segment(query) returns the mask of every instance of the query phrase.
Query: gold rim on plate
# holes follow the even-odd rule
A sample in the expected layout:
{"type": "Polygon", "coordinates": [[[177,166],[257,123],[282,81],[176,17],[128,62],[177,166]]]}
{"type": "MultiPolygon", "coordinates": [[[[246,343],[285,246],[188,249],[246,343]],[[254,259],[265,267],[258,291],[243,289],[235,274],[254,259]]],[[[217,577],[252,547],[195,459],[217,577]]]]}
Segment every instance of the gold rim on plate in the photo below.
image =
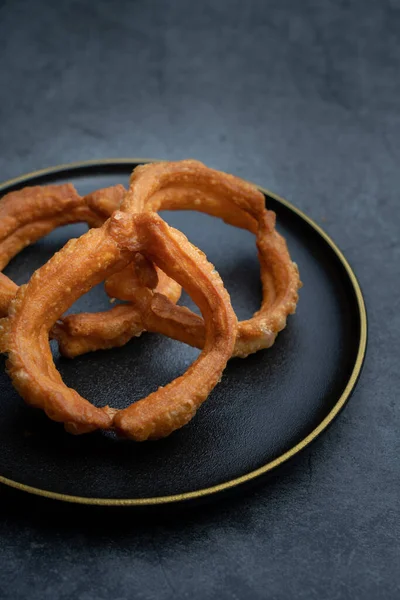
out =
{"type": "MultiPolygon", "coordinates": [[[[319,225],[288,201],[260,186],[256,186],[266,195],[270,196],[297,215],[311,226],[324,240],[332,249],[342,264],[352,284],[357,302],[360,318],[360,340],[356,359],[353,370],[345,388],[335,405],[328,414],[314,430],[289,450],[261,467],[244,475],[211,487],[189,492],[173,495],[145,498],[129,499],[95,498],[67,495],[37,488],[14,481],[0,475],[0,483],[33,494],[40,496],[72,503],[103,506],[143,506],[167,504],[200,498],[230,489],[255,479],[271,471],[299,453],[320,435],[332,422],[348,400],[356,384],[361,371],[365,356],[367,341],[367,317],[365,304],[358,280],[347,260],[333,241],[319,225]]],[[[89,160],[63,164],[35,171],[6,181],[0,184],[0,192],[13,185],[22,183],[38,176],[50,175],[76,168],[156,162],[155,159],[127,158],[116,159],[89,160]]]]}

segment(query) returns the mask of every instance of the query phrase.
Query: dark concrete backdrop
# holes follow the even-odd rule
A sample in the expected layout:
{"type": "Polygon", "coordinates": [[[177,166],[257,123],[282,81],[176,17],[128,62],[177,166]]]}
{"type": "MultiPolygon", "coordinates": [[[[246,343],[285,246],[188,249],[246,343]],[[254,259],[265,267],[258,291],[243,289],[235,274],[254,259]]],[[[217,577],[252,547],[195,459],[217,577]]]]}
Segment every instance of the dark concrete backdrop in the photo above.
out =
{"type": "Polygon", "coordinates": [[[369,310],[370,344],[365,368],[359,386],[343,415],[315,445],[265,485],[234,500],[175,516],[135,516],[134,511],[89,510],[28,497],[3,487],[0,491],[0,598],[103,600],[193,598],[262,599],[394,599],[400,597],[400,435],[398,347],[399,324],[400,126],[400,4],[397,0],[359,1],[276,0],[272,1],[99,1],[3,0],[0,5],[0,176],[2,180],[48,165],[90,158],[129,156],[175,158],[193,157],[256,182],[288,198],[322,225],[345,253],[361,282],[369,310]]]}

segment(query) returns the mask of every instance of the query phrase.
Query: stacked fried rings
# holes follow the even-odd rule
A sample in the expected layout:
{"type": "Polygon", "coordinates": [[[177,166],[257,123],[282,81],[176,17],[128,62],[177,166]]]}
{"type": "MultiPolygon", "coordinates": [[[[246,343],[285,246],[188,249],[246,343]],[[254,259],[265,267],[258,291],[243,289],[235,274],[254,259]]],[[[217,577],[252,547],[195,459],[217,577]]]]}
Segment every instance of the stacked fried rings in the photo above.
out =
{"type": "Polygon", "coordinates": [[[0,201],[0,263],[1,269],[24,247],[62,224],[83,221],[93,228],[76,240],[72,240],[45,265],[34,274],[28,284],[19,288],[2,274],[0,278],[0,314],[8,316],[0,320],[0,350],[8,353],[7,368],[15,387],[28,404],[42,408],[52,420],[63,422],[68,431],[76,434],[101,429],[114,429],[122,435],[138,441],[163,437],[186,424],[219,381],[230,356],[243,357],[272,345],[278,332],[285,327],[287,316],[295,311],[300,283],[297,267],[291,260],[285,241],[275,230],[275,214],[265,209],[265,198],[255,187],[235,177],[208,168],[198,161],[187,160],[173,163],[155,163],[134,169],[127,192],[121,185],[101,190],[81,198],[71,185],[29,188],[9,194],[0,201]],[[90,351],[120,346],[144,331],[158,332],[201,349],[201,354],[183,376],[123,410],[118,411],[109,407],[97,408],[64,384],[54,364],[48,338],[57,338],[62,354],[71,357],[90,351]],[[163,210],[196,210],[221,218],[229,224],[246,229],[255,234],[260,264],[263,297],[260,309],[251,319],[238,323],[227,293],[217,272],[201,251],[192,245],[183,234],[168,226],[156,212],[163,210]],[[101,281],[105,281],[106,291],[110,296],[126,302],[102,313],[62,316],[76,299],[101,281]],[[202,318],[177,303],[183,286],[201,310],[202,318]]]}

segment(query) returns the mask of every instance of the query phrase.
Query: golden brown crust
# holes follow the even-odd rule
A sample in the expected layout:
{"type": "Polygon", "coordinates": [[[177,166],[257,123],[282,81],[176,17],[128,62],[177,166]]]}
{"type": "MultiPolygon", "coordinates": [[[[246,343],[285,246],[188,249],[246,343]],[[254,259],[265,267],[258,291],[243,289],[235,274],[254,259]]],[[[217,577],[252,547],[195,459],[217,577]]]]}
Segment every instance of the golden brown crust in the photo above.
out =
{"type": "MultiPolygon", "coordinates": [[[[226,223],[244,228],[256,234],[257,247],[261,270],[261,278],[263,290],[263,299],[261,307],[251,319],[239,323],[238,336],[233,355],[243,357],[272,345],[278,332],[285,327],[287,315],[295,312],[298,299],[298,290],[301,286],[297,265],[292,262],[284,239],[275,230],[275,214],[266,210],[264,195],[252,185],[236,177],[210,169],[198,161],[186,160],[181,162],[151,164],[138,167],[132,174],[128,192],[121,203],[121,210],[132,211],[150,211],[186,209],[197,210],[222,218],[226,223]]],[[[199,332],[197,315],[193,315],[192,322],[188,324],[188,315],[185,313],[185,324],[176,325],[180,320],[182,313],[180,308],[169,305],[168,318],[171,337],[185,341],[198,329],[195,346],[202,347],[203,335],[199,332]],[[189,330],[190,336],[182,330],[189,330]]],[[[161,323],[157,315],[153,315],[146,326],[147,330],[160,330],[161,323]]]]}
{"type": "MultiPolygon", "coordinates": [[[[118,206],[125,192],[124,186],[119,185],[97,191],[82,198],[71,184],[26,187],[18,191],[8,193],[0,201],[0,270],[4,269],[11,259],[19,253],[22,249],[43,237],[59,226],[79,222],[85,222],[92,227],[100,226],[118,206]]],[[[9,303],[14,296],[18,288],[5,274],[0,274],[0,316],[6,316],[9,303]]]]}
{"type": "Polygon", "coordinates": [[[102,280],[102,273],[112,274],[110,265],[122,268],[129,259],[124,260],[117,246],[111,237],[107,235],[107,227],[93,229],[77,240],[71,240],[40,269],[36,271],[27,285],[20,288],[15,298],[10,304],[8,317],[0,321],[6,339],[0,343],[1,348],[6,347],[9,357],[7,363],[8,371],[18,392],[31,405],[42,408],[51,419],[67,423],[73,423],[77,430],[84,432],[111,425],[111,418],[106,411],[95,407],[81,398],[77,392],[64,386],[60,393],[61,378],[53,362],[48,339],[50,329],[59,316],[80,296],[102,280]],[[93,268],[91,250],[94,245],[101,251],[101,274],[93,268]]]}
{"type": "Polygon", "coordinates": [[[132,262],[127,265],[125,269],[109,278],[106,283],[106,291],[111,297],[129,301],[129,304],[118,305],[105,312],[73,314],[59,320],[52,328],[51,337],[58,340],[60,353],[70,359],[88,352],[123,346],[134,337],[139,337],[147,328],[144,323],[143,313],[149,310],[148,305],[155,294],[161,295],[169,303],[174,304],[179,300],[182,287],[139,253],[136,253],[132,262]]]}
{"type": "MultiPolygon", "coordinates": [[[[186,237],[178,231],[170,227],[155,214],[137,214],[134,219],[141,241],[146,243],[144,250],[147,257],[156,263],[158,267],[182,286],[199,306],[206,324],[206,337],[203,351],[185,374],[146,398],[117,413],[114,419],[114,425],[120,433],[136,440],[157,439],[186,424],[219,381],[223,370],[231,354],[236,336],[237,322],[229,297],[218,274],[203,253],[189,243],[186,237]]],[[[121,220],[128,220],[128,215],[121,213],[121,220]]]]}
{"type": "MultiPolygon", "coordinates": [[[[123,289],[131,293],[133,287],[136,295],[134,303],[118,305],[105,312],[74,314],[63,318],[53,326],[50,336],[58,341],[61,354],[68,357],[73,358],[87,352],[109,349],[122,346],[134,337],[139,337],[146,329],[142,315],[144,310],[146,299],[150,300],[154,295],[159,294],[169,303],[174,303],[178,301],[181,294],[181,286],[165,275],[162,271],[158,270],[160,277],[154,290],[144,287],[138,287],[138,279],[128,279],[126,288],[119,286],[121,294],[117,294],[119,299],[131,299],[123,297],[123,289]]],[[[131,276],[135,264],[133,260],[121,273],[115,274],[119,276],[131,276]]]]}
{"type": "Polygon", "coordinates": [[[7,313],[9,304],[14,297],[19,287],[15,283],[2,273],[0,273],[0,316],[5,316],[7,313]]]}
{"type": "Polygon", "coordinates": [[[89,224],[91,227],[100,226],[106,221],[119,206],[126,192],[126,191],[123,185],[118,184],[109,187],[96,190],[85,196],[83,199],[92,220],[89,224]]]}
{"type": "Polygon", "coordinates": [[[74,434],[115,427],[119,433],[136,440],[154,439],[165,436],[188,422],[219,380],[232,351],[237,332],[237,322],[226,291],[219,276],[202,253],[192,246],[182,234],[171,228],[157,215],[152,213],[130,215],[118,211],[101,227],[90,231],[77,240],[72,240],[45,265],[35,273],[27,285],[21,287],[10,305],[8,317],[0,320],[0,349],[8,351],[7,368],[16,389],[29,404],[43,409],[51,419],[64,423],[67,430],[74,434]],[[53,362],[49,344],[49,332],[58,319],[76,299],[102,280],[125,268],[138,251],[186,289],[200,309],[205,321],[206,337],[202,353],[184,375],[173,382],[123,411],[117,412],[109,407],[97,408],[64,384],[53,362]]]}
{"type": "MultiPolygon", "coordinates": [[[[97,190],[81,198],[71,184],[27,187],[19,191],[9,193],[0,200],[0,268],[4,268],[12,258],[24,248],[41,238],[60,226],[77,222],[85,222],[91,227],[99,227],[118,207],[127,190],[120,184],[97,190]]],[[[129,312],[129,319],[121,319],[120,311],[115,309],[107,313],[96,315],[73,315],[65,320],[65,326],[61,324],[55,325],[50,337],[57,336],[61,351],[71,357],[101,348],[105,349],[123,345],[143,331],[134,308],[129,312]],[[83,333],[77,338],[78,326],[83,333]],[[69,333],[75,330],[75,336],[69,333]],[[109,321],[106,327],[105,320],[109,321]]],[[[143,261],[139,269],[134,265],[139,261],[138,257],[124,272],[117,274],[107,282],[109,294],[121,300],[132,298],[134,290],[147,284],[142,280],[146,270],[143,261]]],[[[8,307],[19,287],[5,275],[0,272],[0,317],[7,315],[8,307]]],[[[181,291],[180,286],[159,271],[160,282],[157,291],[164,294],[173,302],[177,302],[181,291]]]]}
{"type": "MultiPolygon", "coordinates": [[[[263,293],[262,305],[251,319],[239,323],[238,336],[233,355],[243,357],[273,344],[278,332],[285,327],[287,316],[295,311],[301,284],[297,267],[291,260],[285,241],[275,230],[275,214],[265,209],[265,197],[256,187],[236,177],[210,169],[198,161],[185,160],[177,162],[154,163],[137,167],[132,174],[129,190],[121,202],[120,209],[129,213],[165,210],[197,210],[223,219],[226,223],[246,229],[255,234],[260,264],[263,293]]],[[[204,342],[204,324],[199,316],[184,308],[174,305],[168,297],[162,298],[163,289],[137,291],[131,287],[130,292],[113,287],[112,283],[106,283],[106,288],[117,297],[132,300],[133,304],[130,322],[128,308],[124,312],[123,318],[126,329],[135,332],[140,317],[142,330],[158,332],[202,349],[204,342]]],[[[76,321],[73,332],[67,325],[60,351],[67,356],[75,356],[86,351],[87,346],[85,336],[98,341],[100,348],[111,347],[113,331],[115,334],[115,345],[121,345],[130,339],[126,333],[122,334],[122,318],[120,313],[97,313],[96,318],[85,324],[86,315],[81,315],[76,321]],[[66,333],[71,334],[69,343],[66,333]],[[103,342],[107,338],[107,347],[103,342]]],[[[73,316],[68,318],[68,326],[75,320],[73,316]]],[[[134,281],[128,277],[124,281],[134,281]]],[[[92,342],[91,349],[96,347],[92,342]]]]}

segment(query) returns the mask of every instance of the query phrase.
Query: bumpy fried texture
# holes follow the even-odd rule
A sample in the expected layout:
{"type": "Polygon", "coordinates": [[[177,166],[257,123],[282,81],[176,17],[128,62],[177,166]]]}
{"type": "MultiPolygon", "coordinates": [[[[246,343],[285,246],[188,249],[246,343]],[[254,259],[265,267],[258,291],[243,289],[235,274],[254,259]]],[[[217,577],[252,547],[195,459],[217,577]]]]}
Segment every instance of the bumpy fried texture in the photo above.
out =
{"type": "MultiPolygon", "coordinates": [[[[79,196],[73,185],[69,184],[27,187],[8,194],[0,200],[0,269],[4,268],[14,256],[26,247],[49,233],[59,226],[79,222],[85,222],[91,227],[99,227],[118,207],[127,190],[121,185],[117,185],[95,191],[83,197],[79,196]]],[[[83,316],[75,315],[66,319],[64,327],[59,329],[57,323],[49,335],[58,337],[61,352],[66,344],[70,356],[101,348],[109,348],[124,344],[134,336],[140,335],[144,330],[139,316],[135,317],[135,310],[130,310],[128,319],[123,316],[127,311],[126,307],[117,306],[110,310],[108,327],[104,326],[102,316],[88,314],[83,316]],[[77,332],[82,332],[79,340],[76,336],[77,332]],[[114,343],[117,338],[120,344],[114,343]]],[[[107,290],[110,295],[122,300],[129,300],[141,287],[146,285],[165,295],[172,303],[176,303],[180,297],[181,287],[159,270],[155,270],[151,263],[146,265],[143,258],[137,255],[128,268],[107,282],[107,290]],[[150,266],[153,277],[149,278],[150,266]],[[140,263],[140,269],[135,265],[140,263]]],[[[1,272],[0,274],[0,317],[7,315],[9,305],[19,287],[1,272]]]]}
{"type": "Polygon", "coordinates": [[[7,313],[9,304],[14,297],[18,289],[18,285],[16,284],[6,276],[2,273],[0,273],[0,316],[5,316],[7,313]]]}
{"type": "Polygon", "coordinates": [[[121,434],[135,440],[156,439],[167,435],[188,422],[219,380],[233,349],[237,330],[237,321],[221,279],[202,252],[190,244],[184,235],[170,227],[155,213],[131,215],[118,211],[101,227],[90,231],[78,239],[72,240],[46,264],[35,273],[27,285],[21,287],[9,307],[8,318],[0,319],[0,349],[8,352],[7,368],[15,387],[26,402],[44,410],[51,419],[64,423],[67,430],[75,434],[114,427],[121,434]],[[97,408],[64,384],[54,364],[49,344],[49,332],[57,320],[79,297],[101,281],[126,268],[138,252],[154,263],[165,273],[183,286],[201,310],[205,324],[204,350],[184,375],[144,399],[121,411],[116,411],[108,407],[97,408]]]}
{"type": "Polygon", "coordinates": [[[126,193],[126,191],[123,185],[118,184],[109,187],[96,190],[82,198],[89,212],[87,222],[90,227],[99,227],[108,219],[119,206],[126,193]]]}
{"type": "MultiPolygon", "coordinates": [[[[91,227],[98,227],[107,219],[118,206],[125,193],[124,187],[119,185],[97,191],[82,198],[71,184],[27,187],[15,192],[11,192],[2,198],[0,202],[0,270],[4,269],[11,259],[27,246],[35,242],[60,226],[80,222],[85,222],[91,227]]],[[[0,274],[0,316],[5,316],[10,302],[19,287],[3,274],[0,274]]]]}
{"type": "MultiPolygon", "coordinates": [[[[256,187],[234,176],[210,169],[198,161],[186,160],[178,162],[154,163],[136,168],[131,177],[130,188],[121,203],[121,210],[130,213],[185,209],[200,211],[223,219],[226,223],[246,229],[255,234],[261,270],[263,297],[261,308],[252,318],[240,323],[233,355],[243,357],[272,345],[278,332],[285,327],[287,316],[295,311],[298,299],[298,290],[301,286],[297,266],[291,260],[285,241],[275,230],[275,214],[265,209],[265,197],[256,187]]],[[[69,317],[57,331],[61,344],[61,352],[70,358],[88,351],[87,337],[95,341],[89,349],[103,348],[122,345],[138,332],[144,330],[157,332],[199,348],[203,348],[205,337],[204,323],[201,318],[184,307],[176,306],[156,288],[136,290],[130,295],[125,294],[118,288],[113,290],[115,295],[132,301],[132,307],[127,306],[90,316],[85,314],[69,317]]],[[[114,281],[130,281],[129,277],[114,275],[114,281]]],[[[109,292],[113,285],[105,284],[109,292]]]]}
{"type": "Polygon", "coordinates": [[[117,305],[106,312],[75,314],[65,317],[55,324],[51,331],[51,337],[57,339],[60,353],[71,358],[88,352],[122,346],[134,337],[138,337],[146,330],[142,316],[143,308],[143,302],[139,304],[138,299],[151,298],[155,295],[160,295],[166,302],[174,304],[179,300],[181,293],[181,286],[169,277],[138,252],[132,261],[124,270],[109,278],[106,285],[108,294],[121,300],[135,300],[135,303],[117,305]],[[149,278],[150,268],[152,273],[149,278]]]}

